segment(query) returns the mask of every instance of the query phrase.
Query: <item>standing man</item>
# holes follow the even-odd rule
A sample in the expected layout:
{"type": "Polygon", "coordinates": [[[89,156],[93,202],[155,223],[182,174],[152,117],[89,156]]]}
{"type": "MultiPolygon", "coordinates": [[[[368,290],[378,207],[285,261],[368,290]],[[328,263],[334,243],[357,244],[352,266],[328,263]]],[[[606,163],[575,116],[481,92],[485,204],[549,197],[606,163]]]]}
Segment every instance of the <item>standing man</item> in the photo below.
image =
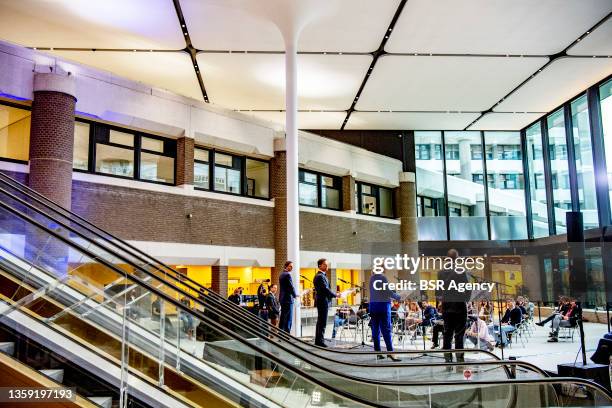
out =
{"type": "Polygon", "coordinates": [[[318,270],[314,278],[313,282],[315,293],[315,304],[317,308],[318,317],[317,318],[315,338],[315,345],[322,347],[327,347],[324,341],[324,335],[327,322],[329,308],[331,299],[336,298],[338,295],[330,290],[329,286],[329,282],[327,278],[326,273],[329,267],[328,261],[324,258],[322,258],[317,261],[318,270]]]}
{"type": "Polygon", "coordinates": [[[292,326],[292,324],[294,299],[297,298],[297,293],[294,287],[291,272],[293,268],[293,264],[292,261],[286,261],[284,267],[284,269],[279,278],[280,288],[280,295],[279,300],[281,308],[279,328],[289,334],[292,326]]]}
{"type": "MultiPolygon", "coordinates": [[[[391,323],[391,299],[400,300],[400,295],[388,288],[388,278],[383,274],[373,273],[370,278],[369,287],[369,291],[371,298],[369,305],[371,331],[375,351],[380,352],[381,350],[380,340],[381,332],[388,352],[393,351],[393,347],[391,335],[392,324],[391,323]]],[[[402,360],[391,354],[386,356],[393,361],[400,361],[402,360]]],[[[378,354],[376,359],[384,359],[384,355],[378,354]]]]}
{"type": "Polygon", "coordinates": [[[278,327],[279,323],[279,315],[281,306],[276,296],[277,289],[278,289],[276,284],[272,284],[269,289],[265,302],[267,311],[268,311],[268,316],[272,325],[278,327]]]}
{"type": "MultiPolygon", "coordinates": [[[[464,339],[467,323],[467,302],[471,296],[471,291],[459,292],[457,289],[449,290],[449,285],[452,281],[458,284],[465,284],[468,282],[467,271],[457,272],[454,266],[457,263],[458,253],[457,249],[450,249],[447,254],[447,258],[452,258],[453,268],[444,269],[439,272],[438,278],[444,282],[444,288],[438,295],[442,301],[443,317],[444,321],[443,342],[443,349],[451,351],[453,338],[455,343],[455,349],[464,349],[464,339]]],[[[452,362],[453,358],[451,353],[445,353],[445,361],[452,362]]],[[[457,353],[457,362],[463,362],[464,358],[463,353],[457,353]]]]}

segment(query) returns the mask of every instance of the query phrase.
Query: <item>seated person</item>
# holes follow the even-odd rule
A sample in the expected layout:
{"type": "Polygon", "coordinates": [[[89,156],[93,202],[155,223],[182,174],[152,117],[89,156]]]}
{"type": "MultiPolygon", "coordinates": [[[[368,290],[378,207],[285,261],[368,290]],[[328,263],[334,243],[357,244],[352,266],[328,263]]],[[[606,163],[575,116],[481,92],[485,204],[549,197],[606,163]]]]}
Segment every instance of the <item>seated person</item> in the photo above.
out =
{"type": "Polygon", "coordinates": [[[239,287],[234,290],[233,294],[228,297],[229,301],[236,304],[237,305],[241,305],[243,302],[242,291],[242,287],[239,287]]]}
{"type": "Polygon", "coordinates": [[[435,349],[439,347],[439,340],[440,334],[442,334],[444,330],[443,312],[442,314],[438,314],[438,315],[437,319],[433,320],[433,327],[432,340],[433,346],[432,344],[432,349],[435,349]]]}
{"type": "Polygon", "coordinates": [[[422,303],[422,319],[421,326],[432,326],[434,321],[438,318],[438,314],[436,309],[434,306],[430,305],[428,301],[424,300],[422,303]]]}
{"type": "Polygon", "coordinates": [[[508,343],[509,335],[510,334],[515,331],[518,326],[522,321],[522,313],[521,309],[517,306],[514,300],[508,300],[506,304],[506,311],[501,321],[501,326],[497,325],[493,325],[493,329],[496,331],[499,330],[499,335],[498,340],[499,344],[503,347],[508,343]]]}
{"type": "Polygon", "coordinates": [[[552,331],[550,334],[550,338],[547,342],[558,342],[558,335],[560,327],[575,327],[578,319],[581,318],[582,312],[581,307],[577,304],[575,299],[571,299],[569,303],[569,307],[565,313],[555,315],[552,322],[552,331]]]}
{"type": "Polygon", "coordinates": [[[359,318],[363,318],[367,315],[369,314],[369,302],[367,297],[364,297],[361,302],[358,310],[357,315],[359,318]]]}
{"type": "Polygon", "coordinates": [[[482,319],[473,316],[468,319],[471,320],[470,328],[466,332],[466,338],[471,341],[474,345],[479,347],[481,350],[485,350],[492,351],[494,348],[495,340],[491,334],[487,325],[482,319]]]}
{"type": "Polygon", "coordinates": [[[565,313],[569,308],[569,303],[570,303],[568,298],[564,296],[561,296],[560,299],[559,303],[555,311],[548,317],[542,321],[540,322],[536,322],[535,324],[542,327],[547,323],[552,321],[557,315],[565,313]]]}
{"type": "MultiPolygon", "coordinates": [[[[607,332],[599,341],[598,346],[596,350],[590,359],[596,364],[609,365],[610,361],[610,357],[612,349],[612,332],[607,332]]],[[[612,324],[612,318],[611,321],[612,324]]]]}
{"type": "Polygon", "coordinates": [[[335,315],[334,316],[334,321],[332,333],[332,338],[336,338],[337,329],[342,326],[346,324],[350,317],[354,312],[348,304],[345,298],[342,305],[338,307],[335,315]]]}
{"type": "Polygon", "coordinates": [[[517,305],[521,310],[523,318],[526,318],[527,316],[527,311],[525,302],[525,298],[522,296],[518,296],[516,300],[517,305]]]}

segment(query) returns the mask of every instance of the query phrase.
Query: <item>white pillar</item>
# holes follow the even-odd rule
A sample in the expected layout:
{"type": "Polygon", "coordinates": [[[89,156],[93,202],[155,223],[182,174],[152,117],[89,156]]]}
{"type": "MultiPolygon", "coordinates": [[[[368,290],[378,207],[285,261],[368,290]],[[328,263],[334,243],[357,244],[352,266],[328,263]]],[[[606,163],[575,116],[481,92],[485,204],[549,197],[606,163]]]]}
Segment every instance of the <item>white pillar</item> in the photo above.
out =
{"type": "MultiPolygon", "coordinates": [[[[300,244],[299,221],[298,178],[298,137],[297,114],[297,40],[294,36],[285,35],[285,61],[286,83],[285,95],[286,113],[286,144],[287,204],[287,251],[288,259],[292,260],[294,265],[292,276],[295,288],[299,288],[300,268],[300,244]]],[[[294,303],[294,316],[292,330],[293,336],[301,336],[301,326],[300,301],[294,303]]]]}

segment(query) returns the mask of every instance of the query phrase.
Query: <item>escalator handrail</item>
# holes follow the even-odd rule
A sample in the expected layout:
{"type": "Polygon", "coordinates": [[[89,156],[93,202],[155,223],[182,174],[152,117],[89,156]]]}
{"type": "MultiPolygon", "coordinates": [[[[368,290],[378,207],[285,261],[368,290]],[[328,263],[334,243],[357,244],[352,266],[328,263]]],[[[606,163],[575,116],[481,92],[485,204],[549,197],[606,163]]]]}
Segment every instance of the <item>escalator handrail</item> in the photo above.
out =
{"type": "MultiPolygon", "coordinates": [[[[188,308],[179,301],[145,282],[141,282],[138,276],[130,276],[133,280],[155,295],[172,305],[184,313],[192,314],[228,337],[233,338],[249,348],[253,349],[275,363],[318,385],[327,391],[342,397],[354,400],[365,405],[381,406],[365,400],[353,394],[334,388],[330,389],[329,385],[300,369],[281,361],[273,354],[268,352],[253,344],[246,339],[228,330],[222,325],[214,321],[199,311],[188,308]]],[[[422,385],[429,386],[452,385],[469,385],[473,384],[486,385],[555,383],[559,382],[578,383],[598,389],[612,401],[612,392],[598,384],[588,380],[562,377],[534,379],[508,379],[503,382],[491,380],[465,382],[460,380],[438,381],[394,382],[368,379],[364,378],[355,379],[343,373],[342,378],[377,386],[388,386],[397,387],[407,385],[422,385]]],[[[0,202],[1,207],[51,235],[85,255],[109,268],[119,274],[126,273],[104,259],[99,259],[96,254],[77,244],[50,228],[2,202],[0,202]]],[[[321,369],[317,363],[310,363],[311,365],[321,369]]]]}
{"type": "MultiPolygon", "coordinates": [[[[142,268],[138,265],[134,265],[131,261],[127,260],[121,255],[94,241],[92,243],[106,251],[111,255],[122,260],[157,281],[162,285],[166,285],[203,307],[211,308],[203,300],[179,287],[177,287],[155,275],[151,272],[142,268]]],[[[45,213],[40,209],[35,207],[2,188],[0,188],[0,192],[11,197],[11,199],[53,221],[65,229],[89,241],[89,239],[77,230],[61,221],[57,220],[45,213]]],[[[494,361],[500,361],[499,357],[487,351],[476,349],[464,349],[462,350],[455,350],[452,352],[476,353],[489,354],[495,357],[494,361]]],[[[359,366],[359,363],[354,363],[341,360],[336,360],[328,357],[318,356],[320,358],[339,364],[354,366],[359,366]]],[[[389,352],[386,354],[422,354],[421,350],[413,350],[409,351],[401,351],[389,352]]],[[[263,321],[262,319],[256,318],[255,323],[260,326],[267,322],[263,321]]],[[[363,354],[370,355],[379,353],[363,352],[353,352],[349,354],[363,354]]],[[[431,350],[432,353],[444,353],[449,351],[437,350],[431,350]]],[[[131,276],[133,272],[122,270],[122,273],[131,276]]],[[[273,325],[271,332],[278,332],[278,329],[273,325]]],[[[389,364],[388,366],[394,367],[401,366],[397,364],[389,364]]],[[[239,325],[241,322],[233,320],[234,324],[239,325]]],[[[284,349],[289,353],[295,355],[295,352],[284,349]]],[[[256,336],[259,335],[252,330],[249,330],[256,336]]],[[[301,356],[298,357],[303,360],[309,360],[301,356]]],[[[234,315],[233,310],[228,310],[234,315]]],[[[227,320],[227,318],[224,314],[223,318],[227,320]]],[[[379,366],[384,366],[384,364],[379,364],[379,366]]],[[[221,305],[226,309],[225,305],[221,305]]],[[[221,314],[217,311],[217,315],[221,314]]],[[[308,351],[301,349],[307,353],[308,351]]],[[[279,344],[275,343],[276,347],[279,344]]]]}
{"type": "MultiPolygon", "coordinates": [[[[17,187],[11,186],[46,207],[58,207],[60,210],[53,208],[50,209],[73,222],[72,218],[60,213],[64,212],[76,217],[85,223],[102,232],[101,234],[97,232],[77,221],[76,224],[115,246],[120,247],[115,243],[102,235],[104,234],[132,249],[159,264],[176,276],[171,277],[183,285],[185,280],[189,281],[189,284],[196,286],[190,288],[199,293],[206,291],[206,295],[216,299],[212,301],[218,301],[221,307],[232,314],[246,316],[252,321],[260,326],[267,326],[269,330],[274,331],[277,337],[284,338],[286,341],[294,343],[294,346],[305,351],[304,348],[295,344],[297,342],[316,350],[331,351],[303,341],[282,331],[276,331],[274,326],[239,307],[237,307],[226,299],[210,289],[204,287],[187,276],[182,274],[128,243],[97,227],[77,214],[63,208],[39,193],[0,172],[0,182],[11,185],[11,183],[19,185],[17,187]],[[39,197],[51,205],[42,203],[37,197],[39,197]],[[30,197],[34,194],[36,197],[30,197]]],[[[78,235],[86,239],[91,239],[48,214],[17,197],[12,193],[1,188],[0,190],[13,199],[49,218],[78,235]]],[[[96,244],[112,255],[125,260],[124,256],[111,249],[96,242],[96,244]]],[[[486,350],[476,350],[472,349],[468,352],[475,353],[487,354],[493,359],[499,360],[498,356],[486,350]]],[[[376,354],[376,352],[350,350],[345,353],[364,355],[369,354],[376,354]]],[[[388,354],[413,354],[413,351],[393,351],[388,354]]],[[[130,254],[149,265],[154,266],[138,255],[130,254]]],[[[318,357],[335,362],[340,361],[324,356],[318,357]]],[[[140,265],[133,265],[145,273],[151,273],[147,271],[144,271],[140,265]]],[[[154,268],[167,275],[167,272],[157,267],[154,268]]],[[[174,284],[167,282],[173,289],[177,289],[174,284]]],[[[125,261],[132,265],[132,261],[125,261]]],[[[195,298],[200,302],[202,300],[195,298]]],[[[189,293],[188,296],[193,297],[189,293]]]]}

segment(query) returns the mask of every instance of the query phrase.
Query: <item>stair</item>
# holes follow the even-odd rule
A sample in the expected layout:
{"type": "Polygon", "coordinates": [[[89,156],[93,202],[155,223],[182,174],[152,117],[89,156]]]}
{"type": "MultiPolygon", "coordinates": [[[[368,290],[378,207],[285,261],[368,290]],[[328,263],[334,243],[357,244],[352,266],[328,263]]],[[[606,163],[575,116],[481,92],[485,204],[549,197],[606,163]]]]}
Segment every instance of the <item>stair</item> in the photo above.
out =
{"type": "Polygon", "coordinates": [[[13,342],[0,342],[0,352],[1,352],[8,355],[13,356],[15,352],[15,343],[13,342]]]}
{"type": "Polygon", "coordinates": [[[112,397],[88,397],[88,401],[89,400],[95,404],[103,408],[112,408],[112,397]]]}
{"type": "Polygon", "coordinates": [[[50,378],[59,383],[63,382],[64,373],[64,369],[43,369],[38,371],[40,372],[40,373],[50,378]]]}

